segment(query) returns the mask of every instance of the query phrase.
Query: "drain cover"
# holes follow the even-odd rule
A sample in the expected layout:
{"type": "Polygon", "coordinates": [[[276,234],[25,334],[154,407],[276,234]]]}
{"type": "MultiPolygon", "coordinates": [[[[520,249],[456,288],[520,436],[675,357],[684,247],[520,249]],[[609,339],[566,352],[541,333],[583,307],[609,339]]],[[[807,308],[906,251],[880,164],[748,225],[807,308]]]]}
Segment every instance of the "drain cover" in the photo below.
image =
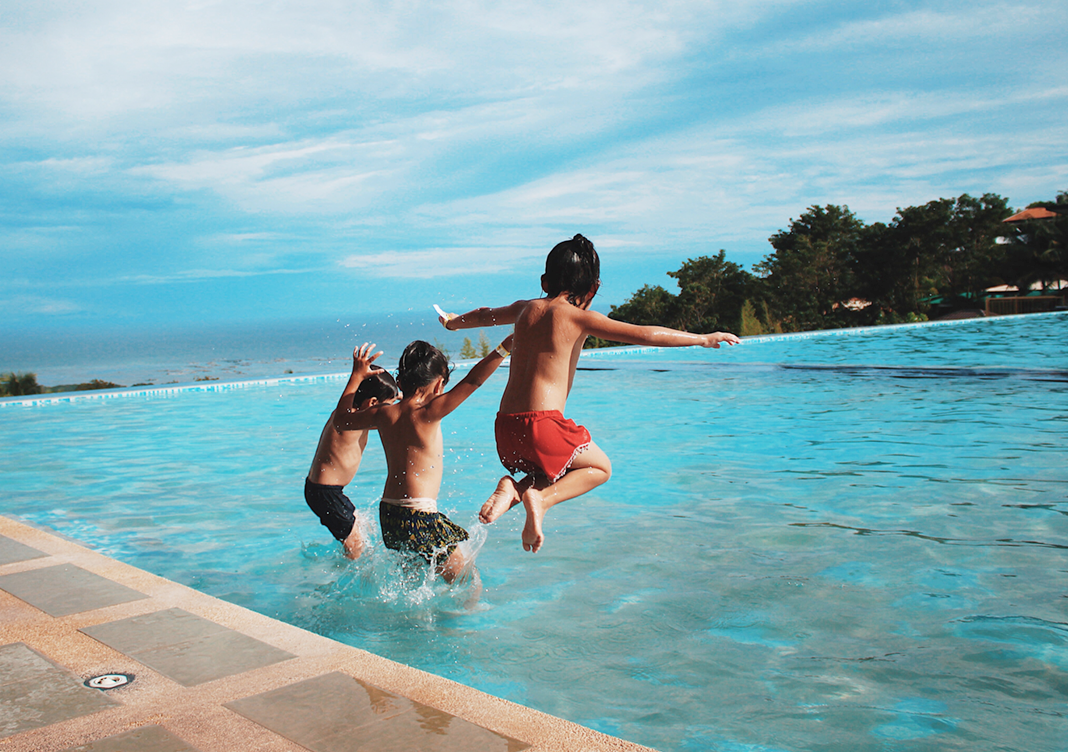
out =
{"type": "Polygon", "coordinates": [[[119,673],[115,674],[105,674],[87,679],[84,684],[89,687],[102,690],[108,690],[118,688],[130,684],[134,679],[134,675],[130,674],[119,673]]]}

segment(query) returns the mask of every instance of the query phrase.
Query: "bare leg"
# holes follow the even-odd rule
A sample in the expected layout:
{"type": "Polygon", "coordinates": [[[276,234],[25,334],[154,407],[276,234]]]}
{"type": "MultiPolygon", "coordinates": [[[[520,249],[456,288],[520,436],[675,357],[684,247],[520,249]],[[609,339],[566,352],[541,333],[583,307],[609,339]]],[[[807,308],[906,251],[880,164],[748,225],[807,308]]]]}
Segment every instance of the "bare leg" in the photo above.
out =
{"type": "Polygon", "coordinates": [[[477,605],[481,595],[482,589],[482,584],[479,572],[477,568],[472,568],[471,575],[473,582],[471,586],[470,594],[464,604],[465,608],[472,609],[477,605]]]}
{"type": "Polygon", "coordinates": [[[457,546],[453,550],[445,561],[436,568],[437,573],[442,576],[447,583],[452,584],[462,573],[466,562],[464,557],[457,546]]]}
{"type": "Polygon", "coordinates": [[[462,544],[455,547],[446,560],[436,568],[435,572],[451,585],[458,581],[471,580],[470,593],[464,604],[466,608],[472,608],[477,604],[482,592],[482,581],[478,570],[474,565],[474,559],[467,557],[461,549],[462,544]]]}
{"type": "Polygon", "coordinates": [[[523,549],[534,553],[540,549],[544,541],[542,522],[546,511],[556,504],[581,495],[606,482],[611,477],[611,464],[609,458],[601,449],[591,442],[587,449],[576,457],[570,469],[558,480],[550,485],[535,483],[522,493],[521,500],[527,512],[527,517],[522,535],[523,549]]]}
{"type": "Polygon", "coordinates": [[[492,523],[512,507],[520,503],[522,494],[531,485],[532,479],[529,475],[517,483],[512,477],[506,475],[501,478],[494,492],[481,508],[478,519],[485,524],[492,523]]]}
{"type": "Polygon", "coordinates": [[[460,546],[456,546],[444,562],[436,566],[436,571],[447,583],[452,584],[458,580],[472,575],[480,590],[481,582],[478,571],[473,565],[473,559],[469,560],[462,551],[460,546]]]}
{"type": "Polygon", "coordinates": [[[366,539],[364,532],[365,522],[361,513],[357,512],[355,515],[353,526],[349,534],[343,542],[343,547],[347,558],[354,560],[359,559],[365,547],[366,539]]]}

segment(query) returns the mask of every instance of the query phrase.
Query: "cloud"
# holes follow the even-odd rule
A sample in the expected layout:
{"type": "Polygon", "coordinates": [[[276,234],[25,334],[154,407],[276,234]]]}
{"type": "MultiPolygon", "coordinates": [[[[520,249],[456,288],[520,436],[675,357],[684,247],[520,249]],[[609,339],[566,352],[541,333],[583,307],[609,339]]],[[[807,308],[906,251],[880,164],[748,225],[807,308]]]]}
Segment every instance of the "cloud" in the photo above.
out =
{"type": "Polygon", "coordinates": [[[19,295],[7,298],[0,298],[0,311],[7,316],[23,317],[32,316],[41,316],[48,317],[69,315],[78,313],[84,310],[81,305],[71,300],[32,295],[19,295]]]}
{"type": "Polygon", "coordinates": [[[309,270],[275,268],[262,270],[208,269],[189,269],[170,274],[141,274],[119,277],[109,280],[106,284],[164,285],[178,283],[190,283],[211,280],[234,278],[244,278],[280,275],[291,275],[306,274],[309,270]]]}
{"type": "Polygon", "coordinates": [[[69,158],[58,158],[52,157],[33,163],[40,168],[53,171],[60,174],[75,175],[101,175],[113,169],[115,165],[114,160],[106,156],[95,155],[69,158]]]}
{"type": "Polygon", "coordinates": [[[405,2],[181,2],[110,0],[84,4],[41,0],[4,5],[0,54],[0,203],[0,253],[8,272],[63,287],[180,285],[184,292],[213,280],[247,279],[240,287],[309,300],[299,290],[321,283],[312,271],[477,285],[538,266],[553,243],[581,231],[636,269],[651,258],[679,259],[719,250],[754,260],[768,252],[766,238],[811,204],[846,203],[867,221],[887,221],[896,208],[965,192],[1010,192],[1015,203],[1049,198],[1066,185],[1068,129],[1063,120],[1068,88],[1041,71],[1063,69],[1065,21],[1036,7],[985,1],[961,8],[945,2],[858,6],[795,0],[637,2],[405,2]]]}
{"type": "Polygon", "coordinates": [[[385,143],[350,144],[333,137],[249,148],[228,149],[220,152],[198,151],[182,162],[161,163],[132,168],[130,175],[151,177],[178,190],[187,191],[210,190],[230,200],[239,207],[250,212],[264,211],[302,213],[337,212],[364,202],[362,184],[375,178],[383,181],[395,167],[388,164],[390,146],[385,143]]]}
{"type": "Polygon", "coordinates": [[[1012,92],[988,91],[937,91],[891,90],[844,96],[813,96],[804,101],[780,105],[773,104],[747,116],[735,125],[731,130],[788,137],[830,136],[849,130],[871,132],[875,129],[927,128],[932,121],[940,121],[977,133],[975,121],[987,119],[997,113],[1017,113],[1038,108],[1060,109],[1068,104],[1068,86],[1031,82],[1012,92]]]}
{"type": "Polygon", "coordinates": [[[517,264],[525,259],[543,258],[545,251],[540,249],[509,247],[468,247],[464,248],[429,248],[416,251],[386,251],[347,255],[338,262],[342,268],[357,270],[362,276],[369,277],[404,279],[428,279],[438,277],[458,277],[471,274],[486,275],[513,270],[517,264]]]}
{"type": "Polygon", "coordinates": [[[846,17],[838,22],[824,25],[816,32],[764,48],[764,54],[777,56],[794,52],[858,50],[868,52],[879,48],[921,47],[951,48],[965,42],[973,43],[978,40],[993,41],[998,38],[1014,39],[1033,30],[1036,23],[1048,18],[1048,10],[1036,5],[996,2],[986,4],[978,3],[954,7],[950,10],[933,10],[929,8],[910,9],[873,18],[853,19],[846,17]]]}
{"type": "Polygon", "coordinates": [[[187,123],[201,115],[226,121],[232,113],[264,112],[361,94],[373,102],[401,101],[417,94],[438,102],[453,94],[469,101],[507,98],[561,88],[587,88],[592,81],[610,82],[621,74],[644,81],[648,63],[682,52],[689,32],[679,18],[706,16],[701,2],[675,2],[670,13],[654,2],[624,2],[608,4],[460,2],[446,5],[422,0],[393,5],[370,2],[279,3],[237,2],[230,3],[106,2],[79,5],[44,1],[5,9],[5,43],[0,59],[6,82],[0,88],[7,98],[20,100],[21,109],[63,115],[91,129],[95,124],[123,128],[117,117],[167,121],[163,113],[187,123]]]}

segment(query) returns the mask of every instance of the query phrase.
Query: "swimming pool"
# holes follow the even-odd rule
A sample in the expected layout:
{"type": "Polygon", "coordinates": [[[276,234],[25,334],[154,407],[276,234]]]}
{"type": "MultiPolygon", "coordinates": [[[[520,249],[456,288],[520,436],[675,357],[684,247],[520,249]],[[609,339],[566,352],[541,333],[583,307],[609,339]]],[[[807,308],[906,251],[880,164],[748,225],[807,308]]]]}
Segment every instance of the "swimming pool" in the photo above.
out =
{"type": "MultiPolygon", "coordinates": [[[[1064,584],[1068,562],[1068,316],[1055,314],[757,339],[730,350],[602,352],[585,356],[568,409],[614,460],[610,483],[549,513],[545,549],[533,557],[518,545],[522,516],[514,512],[488,528],[478,561],[486,591],[472,610],[459,593],[399,575],[395,558],[378,547],[366,561],[347,563],[303,503],[301,485],[321,426],[344,382],[339,376],[0,407],[2,512],[59,531],[124,561],[288,622],[495,694],[661,750],[1064,749],[1068,743],[1068,599],[1064,584]]],[[[500,473],[493,446],[492,419],[505,378],[500,373],[445,422],[446,470],[440,506],[468,527],[500,473]]],[[[352,497],[370,511],[382,484],[384,467],[378,447],[369,452],[352,497]]]]}

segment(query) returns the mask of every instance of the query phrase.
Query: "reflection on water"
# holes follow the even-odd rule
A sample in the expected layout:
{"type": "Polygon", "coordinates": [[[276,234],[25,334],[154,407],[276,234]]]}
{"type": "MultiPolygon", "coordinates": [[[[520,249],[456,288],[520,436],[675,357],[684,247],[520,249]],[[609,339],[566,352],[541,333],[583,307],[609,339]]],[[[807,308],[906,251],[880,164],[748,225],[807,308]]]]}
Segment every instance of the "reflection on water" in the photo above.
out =
{"type": "MultiPolygon", "coordinates": [[[[1068,316],[1058,315],[748,341],[733,350],[596,353],[578,377],[568,409],[614,461],[611,482],[548,513],[546,547],[534,557],[520,550],[521,515],[514,510],[489,527],[476,524],[477,511],[500,475],[491,428],[504,378],[493,379],[445,422],[446,468],[440,507],[482,545],[476,561],[485,587],[477,603],[377,544],[362,561],[350,563],[303,503],[302,482],[318,433],[344,380],[280,383],[227,392],[2,408],[4,512],[60,531],[130,563],[365,649],[661,750],[1063,749],[1068,735],[1065,595],[1068,489],[1068,316]]],[[[349,494],[373,519],[386,468],[374,447],[349,494]]]]}

